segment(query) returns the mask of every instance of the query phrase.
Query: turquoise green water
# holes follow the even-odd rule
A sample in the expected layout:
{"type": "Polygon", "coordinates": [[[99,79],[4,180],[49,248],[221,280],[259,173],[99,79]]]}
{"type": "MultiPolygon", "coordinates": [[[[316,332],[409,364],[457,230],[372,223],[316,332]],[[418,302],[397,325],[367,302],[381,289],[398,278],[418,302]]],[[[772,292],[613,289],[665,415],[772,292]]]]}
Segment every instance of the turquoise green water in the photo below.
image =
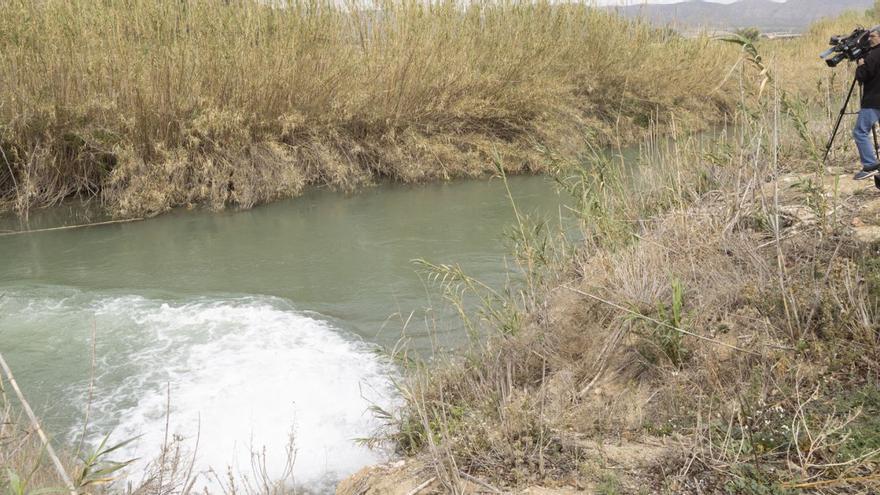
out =
{"type": "MultiPolygon", "coordinates": [[[[287,431],[294,431],[300,453],[296,470],[298,482],[314,487],[331,486],[334,480],[384,456],[356,446],[351,439],[369,434],[377,425],[364,411],[371,402],[392,408],[397,399],[391,381],[397,371],[376,349],[394,347],[403,337],[415,351],[430,355],[433,341],[450,348],[465,342],[459,325],[434,287],[417,274],[411,260],[421,257],[435,263],[458,263],[471,275],[497,288],[505,283],[509,263],[504,234],[515,218],[502,181],[494,180],[415,186],[380,186],[351,196],[322,191],[246,211],[178,211],[142,222],[0,237],[0,348],[32,402],[61,442],[74,439],[81,427],[89,390],[91,333],[96,333],[95,399],[91,402],[94,435],[112,430],[121,438],[143,434],[130,454],[149,457],[161,442],[167,408],[174,432],[191,441],[200,436],[199,466],[223,469],[227,464],[247,470],[247,449],[264,445],[280,457],[287,431]]],[[[559,223],[562,202],[551,182],[535,177],[514,177],[509,182],[517,207],[559,223]]],[[[31,213],[30,229],[81,222],[87,218],[79,207],[31,213]]],[[[17,220],[6,218],[0,230],[20,229],[17,220]]]]}

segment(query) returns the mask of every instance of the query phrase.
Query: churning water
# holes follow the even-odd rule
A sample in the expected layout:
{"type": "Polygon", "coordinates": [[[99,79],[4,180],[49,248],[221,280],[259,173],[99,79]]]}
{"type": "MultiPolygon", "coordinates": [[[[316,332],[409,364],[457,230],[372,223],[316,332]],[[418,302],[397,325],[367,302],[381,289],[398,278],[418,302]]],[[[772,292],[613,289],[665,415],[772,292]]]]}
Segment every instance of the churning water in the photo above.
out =
{"type": "MultiPolygon", "coordinates": [[[[111,431],[111,442],[137,437],[118,457],[156,458],[168,432],[194,453],[203,484],[216,487],[209,468],[225,479],[227,470],[251,476],[253,453],[264,453],[270,477],[281,476],[290,438],[296,451],[294,474],[296,483],[318,492],[331,491],[337,479],[384,458],[384,453],[369,450],[356,441],[382,425],[367,411],[371,404],[390,409],[397,400],[392,382],[397,370],[379,350],[406,341],[417,351],[428,354],[434,344],[453,347],[464,339],[449,311],[424,311],[441,303],[409,262],[420,257],[438,263],[460,263],[468,273],[498,287],[507,276],[503,232],[514,218],[502,183],[493,180],[414,187],[381,187],[353,196],[322,192],[244,212],[177,212],[144,222],[0,238],[0,347],[27,395],[59,442],[72,446],[81,433],[88,403],[91,409],[88,431],[92,442],[111,431]],[[97,362],[93,370],[90,364],[93,332],[97,362]]],[[[552,186],[541,178],[513,178],[510,184],[519,209],[559,217],[559,200],[552,186]]],[[[56,210],[33,219],[31,228],[74,220],[56,210]]],[[[144,465],[132,470],[136,479],[144,465]]]]}
{"type": "MultiPolygon", "coordinates": [[[[165,439],[166,418],[170,423],[169,433],[181,435],[196,454],[199,468],[215,467],[224,478],[226,466],[237,473],[251,475],[251,454],[265,451],[270,476],[280,477],[287,455],[288,441],[292,438],[295,451],[295,480],[309,487],[348,473],[367,463],[379,461],[379,455],[351,441],[368,433],[375,425],[366,410],[371,403],[388,408],[394,396],[389,380],[395,370],[368,345],[317,315],[295,310],[287,301],[272,297],[208,297],[177,300],[87,292],[61,287],[38,287],[19,290],[0,301],[6,337],[17,342],[40,341],[52,347],[14,346],[5,350],[44,369],[43,385],[54,390],[46,405],[58,417],[74,411],[86,411],[90,387],[80,379],[71,383],[53,369],[58,353],[89,346],[89,326],[102,329],[96,350],[100,361],[94,383],[92,407],[95,420],[89,429],[102,432],[113,431],[116,439],[139,437],[121,456],[155,459],[165,439]]],[[[66,436],[73,438],[80,433],[78,424],[66,436]]]]}

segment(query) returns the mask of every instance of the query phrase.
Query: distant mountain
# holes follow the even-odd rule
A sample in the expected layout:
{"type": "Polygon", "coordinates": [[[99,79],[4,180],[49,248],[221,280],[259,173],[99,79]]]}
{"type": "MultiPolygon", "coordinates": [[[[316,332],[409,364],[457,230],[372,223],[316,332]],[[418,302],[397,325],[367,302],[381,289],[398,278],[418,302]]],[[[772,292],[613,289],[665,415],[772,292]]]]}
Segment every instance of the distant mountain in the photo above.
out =
{"type": "Polygon", "coordinates": [[[730,4],[721,4],[708,2],[701,0],[691,0],[674,4],[644,4],[621,7],[608,7],[628,17],[642,17],[657,25],[667,25],[671,24],[680,29],[693,29],[704,28],[722,30],[730,30],[746,27],[756,27],[765,32],[802,32],[814,21],[824,17],[835,16],[847,10],[865,10],[873,6],[873,0],[789,0],[783,4],[766,0],[743,0],[730,4]]]}

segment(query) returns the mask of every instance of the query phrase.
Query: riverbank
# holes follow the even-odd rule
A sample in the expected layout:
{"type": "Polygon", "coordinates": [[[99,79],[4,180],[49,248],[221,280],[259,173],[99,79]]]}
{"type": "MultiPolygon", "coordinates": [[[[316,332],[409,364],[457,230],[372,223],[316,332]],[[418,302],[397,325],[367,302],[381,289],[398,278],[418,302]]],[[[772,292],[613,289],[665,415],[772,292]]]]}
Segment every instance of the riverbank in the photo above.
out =
{"type": "MultiPolygon", "coordinates": [[[[389,411],[388,429],[376,437],[393,441],[411,460],[378,473],[408,491],[523,490],[593,490],[600,493],[685,492],[779,494],[799,487],[829,493],[864,490],[875,472],[877,427],[876,281],[872,232],[879,223],[870,184],[846,182],[853,157],[844,136],[837,143],[850,154],[836,154],[831,171],[817,164],[816,151],[829,130],[828,121],[810,119],[811,104],[829,100],[844,82],[823,67],[815,80],[780,70],[763,73],[769,62],[747,51],[740,70],[723,70],[740,92],[740,113],[731,114],[728,131],[712,149],[700,149],[682,132],[669,142],[657,136],[680,127],[682,114],[662,114],[644,142],[636,176],[622,174],[618,162],[583,151],[582,135],[596,132],[587,118],[577,122],[588,131],[574,133],[580,162],[563,152],[542,163],[572,196],[572,208],[581,220],[584,243],[557,243],[544,227],[520,216],[512,234],[527,279],[509,293],[486,291],[454,266],[421,262],[421,269],[454,299],[476,288],[488,306],[482,312],[465,315],[465,327],[476,337],[470,354],[430,368],[416,366],[401,390],[408,402],[402,411],[389,411]],[[798,85],[819,89],[802,95],[789,89],[798,85]]],[[[156,94],[140,111],[155,118],[148,138],[161,130],[177,137],[185,158],[171,164],[162,145],[146,152],[128,177],[131,205],[158,205],[150,215],[186,199],[190,186],[198,183],[205,202],[220,183],[219,205],[234,204],[228,177],[234,163],[222,146],[251,150],[250,141],[262,129],[245,117],[216,128],[231,134],[178,134],[177,121],[152,114],[163,100],[156,94]]],[[[0,464],[35,487],[59,485],[40,458],[40,445],[26,427],[10,429],[17,418],[6,411],[0,442],[15,447],[0,451],[0,464]]],[[[615,111],[621,123],[640,122],[641,102],[622,81],[607,87],[606,100],[628,103],[611,109],[603,121],[611,140],[615,111]]],[[[149,474],[137,493],[187,493],[186,463],[149,474]]],[[[517,170],[517,158],[482,140],[481,168],[500,175],[517,170]]],[[[31,158],[5,179],[18,191],[29,191],[44,164],[61,164],[31,158]]],[[[33,150],[50,135],[60,139],[61,151],[82,150],[79,137],[29,124],[20,129],[39,129],[33,150]]],[[[9,200],[24,212],[41,193],[76,190],[54,188],[54,178],[30,193],[9,200]]],[[[291,488],[275,478],[241,491],[281,493],[291,488]]],[[[516,103],[536,91],[536,78],[499,99],[516,103]]],[[[167,61],[160,54],[130,50],[118,60],[167,61]]],[[[246,92],[218,83],[219,93],[246,105],[246,92]]],[[[89,179],[78,183],[112,205],[108,190],[89,179]]],[[[812,45],[788,44],[776,59],[806,50],[815,61],[812,45]]],[[[125,150],[145,141],[112,141],[104,150],[125,150]]],[[[353,480],[361,490],[376,486],[369,472],[353,480]]],[[[127,35],[137,39],[153,27],[135,22],[127,35]]],[[[124,298],[111,314],[128,317],[132,301],[124,298]]],[[[77,25],[77,10],[64,30],[106,21],[96,17],[77,25]]],[[[662,90],[689,101],[682,84],[662,90]]],[[[262,38],[245,38],[238,48],[263,46],[262,38]]],[[[102,172],[116,178],[118,161],[102,172]]],[[[381,142],[394,150],[396,133],[381,142]]],[[[205,259],[205,246],[187,252],[205,259]]],[[[97,154],[77,163],[94,165],[97,154]]],[[[108,127],[88,128],[99,137],[108,127]]],[[[697,70],[686,77],[710,79],[697,70]]],[[[8,471],[3,488],[13,485],[8,471]]],[[[245,237],[265,245],[259,235],[245,237]]],[[[211,25],[223,32],[222,19],[211,25]]]]}
{"type": "Polygon", "coordinates": [[[52,205],[72,196],[96,198],[116,217],[153,215],[177,206],[246,207],[299,194],[309,186],[352,190],[380,179],[415,182],[488,175],[499,160],[510,173],[543,173],[554,159],[575,157],[587,142],[591,146],[631,143],[651,123],[697,129],[713,123],[734,104],[730,89],[721,85],[737,49],[705,38],[689,39],[582,5],[556,5],[526,2],[461,6],[451,3],[389,2],[372,9],[317,2],[233,2],[222,5],[210,1],[164,2],[30,2],[17,0],[0,4],[0,64],[11,69],[0,74],[0,207],[25,215],[30,208],[52,205]]]}
{"type": "Polygon", "coordinates": [[[871,493],[878,485],[880,401],[876,392],[880,377],[876,315],[878,270],[874,258],[880,238],[880,194],[871,183],[855,182],[838,168],[817,173],[779,172],[762,180],[750,166],[737,189],[709,189],[695,204],[652,218],[632,233],[638,239],[574,257],[564,274],[541,286],[540,305],[521,315],[522,327],[499,329],[496,321],[486,324],[489,340],[462,359],[416,371],[402,390],[409,406],[392,423],[392,437],[411,457],[397,464],[366,469],[342,484],[338,493],[412,493],[469,493],[474,492],[639,494],[644,493],[782,494],[795,493],[871,493]]]}
{"type": "MultiPolygon", "coordinates": [[[[464,357],[447,356],[446,362],[414,367],[401,392],[408,403],[378,436],[390,439],[411,459],[403,465],[364,471],[342,486],[342,492],[355,485],[358,494],[391,477],[401,486],[422,487],[420,493],[466,493],[478,486],[490,492],[555,493],[711,493],[715,494],[870,493],[878,487],[880,346],[877,330],[878,265],[874,262],[880,230],[880,193],[871,181],[851,181],[856,158],[844,135],[829,166],[821,162],[820,144],[830,132],[832,119],[810,117],[808,100],[822,95],[790,93],[783,84],[793,76],[746,49],[744,63],[756,68],[759,90],[742,95],[747,106],[712,150],[697,150],[684,138],[666,146],[648,139],[637,178],[623,177],[600,159],[580,173],[562,172],[560,182],[571,192],[585,241],[573,247],[555,242],[526,221],[519,226],[519,258],[528,282],[508,289],[509,297],[484,297],[487,306],[473,322],[479,338],[464,357]]],[[[452,268],[429,267],[449,298],[476,286],[452,268]]]]}

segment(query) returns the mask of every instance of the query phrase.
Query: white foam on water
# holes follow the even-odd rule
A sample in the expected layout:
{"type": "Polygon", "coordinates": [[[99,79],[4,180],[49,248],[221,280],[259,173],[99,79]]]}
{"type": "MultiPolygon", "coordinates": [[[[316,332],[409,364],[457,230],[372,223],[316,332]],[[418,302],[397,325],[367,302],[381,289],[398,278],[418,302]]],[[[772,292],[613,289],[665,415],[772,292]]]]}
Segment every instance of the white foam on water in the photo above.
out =
{"type": "MultiPolygon", "coordinates": [[[[169,436],[182,436],[186,448],[193,449],[197,443],[195,471],[205,473],[210,467],[224,479],[228,468],[236,475],[252,476],[251,452],[265,452],[269,477],[278,478],[284,469],[288,442],[292,432],[296,453],[293,475],[297,485],[324,492],[336,481],[365,465],[382,461],[382,455],[358,445],[354,439],[369,435],[377,425],[367,409],[373,403],[387,408],[396,401],[390,381],[395,369],[368,345],[339,331],[321,317],[299,312],[279,299],[252,297],[174,302],[134,296],[101,296],[80,310],[93,314],[99,330],[99,350],[92,431],[113,429],[112,440],[140,437],[114,458],[138,457],[144,460],[132,468],[132,480],[136,482],[146,460],[157,459],[166,435],[166,412],[170,423],[169,436]]],[[[86,390],[81,380],[74,388],[74,402],[85,403],[86,390]]],[[[199,484],[217,488],[205,474],[199,484]]]]}

